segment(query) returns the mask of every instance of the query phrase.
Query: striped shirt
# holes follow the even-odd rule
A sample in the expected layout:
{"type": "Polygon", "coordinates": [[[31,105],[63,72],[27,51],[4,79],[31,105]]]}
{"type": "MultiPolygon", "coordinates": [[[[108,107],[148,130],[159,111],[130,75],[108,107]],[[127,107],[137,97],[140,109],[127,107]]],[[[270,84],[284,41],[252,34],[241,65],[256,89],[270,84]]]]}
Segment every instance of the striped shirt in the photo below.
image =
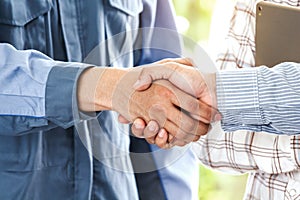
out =
{"type": "MultiPolygon", "coordinates": [[[[218,80],[217,87],[219,96],[218,105],[223,114],[223,128],[228,131],[236,131],[232,132],[212,131],[192,146],[203,164],[217,170],[234,174],[249,173],[244,200],[300,199],[300,135],[293,135],[300,133],[299,112],[299,102],[300,73],[298,64],[292,63],[284,63],[272,69],[261,67],[254,68],[255,44],[254,40],[255,28],[255,7],[258,0],[237,0],[225,44],[217,61],[218,67],[223,70],[217,76],[218,80]],[[248,68],[239,71],[238,68],[248,68]],[[242,130],[252,130],[251,132],[242,130]]],[[[276,2],[293,6],[300,6],[300,0],[269,0],[276,2]]]]}
{"type": "Polygon", "coordinates": [[[222,126],[225,131],[247,130],[259,132],[265,132],[290,135],[295,134],[300,134],[300,64],[296,63],[282,63],[271,69],[264,66],[250,69],[240,70],[222,70],[217,76],[217,84],[218,107],[223,116],[222,126]]]}

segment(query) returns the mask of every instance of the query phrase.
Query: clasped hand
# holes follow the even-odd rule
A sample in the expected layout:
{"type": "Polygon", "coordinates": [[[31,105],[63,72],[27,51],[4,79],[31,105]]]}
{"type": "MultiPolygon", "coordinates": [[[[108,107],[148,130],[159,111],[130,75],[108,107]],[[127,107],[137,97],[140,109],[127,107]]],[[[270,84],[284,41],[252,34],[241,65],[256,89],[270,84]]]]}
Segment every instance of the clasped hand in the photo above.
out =
{"type": "Polygon", "coordinates": [[[91,111],[112,110],[120,113],[119,120],[122,123],[133,123],[132,132],[138,137],[143,137],[150,143],[154,143],[163,148],[168,148],[174,145],[182,146],[193,141],[197,141],[201,135],[207,134],[211,122],[220,118],[220,116],[215,108],[214,87],[214,79],[213,75],[203,75],[192,66],[192,62],[188,59],[166,59],[149,65],[129,69],[111,68],[102,68],[96,67],[86,70],[79,78],[77,95],[79,108],[84,111],[91,111]]]}
{"type": "MultiPolygon", "coordinates": [[[[214,78],[214,74],[206,74],[206,81],[203,76],[199,71],[192,67],[192,62],[188,59],[166,59],[150,65],[143,67],[138,79],[134,84],[135,94],[132,99],[138,104],[143,107],[148,114],[140,115],[136,113],[138,117],[133,121],[132,132],[138,137],[144,137],[150,143],[155,144],[162,148],[169,148],[174,145],[179,146],[184,146],[192,141],[196,141],[203,135],[207,133],[210,126],[210,122],[220,120],[221,116],[214,107],[216,106],[215,99],[214,78]],[[141,98],[133,98],[136,94],[141,98]]],[[[120,114],[119,121],[123,123],[129,123],[132,119],[127,118],[120,114]]]]}

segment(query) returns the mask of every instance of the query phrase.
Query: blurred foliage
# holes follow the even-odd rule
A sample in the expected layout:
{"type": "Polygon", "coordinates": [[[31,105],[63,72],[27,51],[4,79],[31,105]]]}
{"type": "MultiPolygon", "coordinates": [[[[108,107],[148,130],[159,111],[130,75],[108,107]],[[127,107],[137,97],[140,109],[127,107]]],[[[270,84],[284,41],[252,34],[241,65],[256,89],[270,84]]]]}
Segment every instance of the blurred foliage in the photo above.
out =
{"type": "MultiPolygon", "coordinates": [[[[237,176],[229,175],[217,172],[206,168],[200,165],[200,179],[199,196],[201,200],[242,200],[245,188],[247,176],[245,175],[241,176],[237,176]]],[[[189,24],[188,28],[183,34],[195,41],[205,41],[208,39],[210,28],[210,24],[215,3],[215,0],[173,0],[177,16],[181,16],[181,17],[186,19],[189,24]]]]}
{"type": "Polygon", "coordinates": [[[246,175],[241,176],[239,175],[230,175],[214,171],[202,166],[200,166],[200,179],[199,194],[199,198],[202,200],[242,200],[245,189],[247,177],[246,175]]]}
{"type": "Polygon", "coordinates": [[[182,16],[186,18],[190,23],[189,29],[184,34],[189,37],[195,40],[196,41],[200,41],[205,40],[208,38],[210,27],[210,23],[213,9],[215,4],[215,0],[184,0],[186,1],[180,0],[173,0],[173,1],[176,11],[177,16],[182,16]]]}

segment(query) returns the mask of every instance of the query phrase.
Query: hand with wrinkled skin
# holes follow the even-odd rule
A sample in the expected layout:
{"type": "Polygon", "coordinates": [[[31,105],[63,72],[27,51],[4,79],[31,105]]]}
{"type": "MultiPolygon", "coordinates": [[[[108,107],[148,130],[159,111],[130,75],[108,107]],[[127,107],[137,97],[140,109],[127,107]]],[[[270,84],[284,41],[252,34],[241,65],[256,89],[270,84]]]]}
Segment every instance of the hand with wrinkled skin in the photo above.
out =
{"type": "Polygon", "coordinates": [[[198,140],[200,136],[206,133],[209,127],[209,123],[202,122],[192,118],[188,113],[196,113],[196,109],[202,115],[203,119],[207,122],[211,117],[211,108],[204,104],[203,104],[196,99],[180,90],[173,85],[166,81],[162,80],[161,81],[157,81],[150,86],[147,90],[136,92],[132,95],[132,100],[134,104],[134,109],[132,109],[133,115],[132,120],[138,118],[143,118],[146,122],[150,122],[153,118],[157,123],[159,127],[162,127],[166,130],[172,135],[177,137],[178,139],[187,143],[198,140]],[[181,109],[186,110],[183,113],[181,109]],[[138,107],[143,108],[139,110],[138,107]],[[136,103],[139,106],[135,106],[136,103]]]}
{"type": "Polygon", "coordinates": [[[150,130],[158,132],[160,127],[165,129],[169,133],[174,136],[176,135],[180,140],[186,143],[191,141],[198,140],[200,136],[206,133],[209,125],[209,122],[215,110],[211,107],[200,101],[194,97],[184,92],[167,81],[156,81],[147,88],[139,91],[134,89],[134,85],[145,69],[161,69],[168,70],[177,65],[177,63],[169,62],[157,63],[141,67],[128,69],[106,68],[92,68],[85,71],[80,77],[78,85],[78,101],[80,109],[84,111],[90,111],[113,110],[123,116],[123,120],[130,122],[141,118],[144,122],[152,124],[151,120],[155,120],[157,130],[150,130]]]}
{"type": "MultiPolygon", "coordinates": [[[[209,105],[216,107],[215,87],[214,85],[215,79],[214,74],[206,74],[205,76],[195,69],[191,67],[193,64],[191,60],[187,59],[168,59],[157,62],[160,63],[175,63],[179,64],[167,69],[162,70],[153,68],[151,69],[145,69],[140,76],[138,81],[135,85],[135,89],[140,90],[146,89],[150,86],[153,81],[163,79],[168,80],[182,90],[190,94],[209,105]]],[[[175,145],[178,146],[183,146],[188,142],[180,140],[181,139],[173,135],[168,135],[168,131],[163,128],[159,129],[159,126],[154,119],[147,124],[141,119],[136,119],[133,124],[132,128],[132,132],[137,136],[143,135],[149,143],[154,143],[161,148],[169,148],[175,145]]],[[[221,115],[217,114],[208,122],[206,120],[206,123],[213,121],[217,121],[221,119],[221,115]]],[[[190,114],[196,119],[203,120],[199,115],[190,114]]],[[[127,123],[120,115],[119,120],[120,122],[127,123]]]]}

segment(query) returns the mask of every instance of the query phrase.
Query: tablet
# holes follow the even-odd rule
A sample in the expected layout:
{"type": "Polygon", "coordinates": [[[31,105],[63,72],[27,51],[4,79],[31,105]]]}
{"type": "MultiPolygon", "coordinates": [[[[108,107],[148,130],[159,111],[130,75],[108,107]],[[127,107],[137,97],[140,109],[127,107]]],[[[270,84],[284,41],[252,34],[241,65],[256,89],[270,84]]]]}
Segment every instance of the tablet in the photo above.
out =
{"type": "Polygon", "coordinates": [[[262,1],[257,4],[256,9],[256,34],[255,38],[256,50],[255,62],[256,66],[265,65],[269,67],[272,67],[277,64],[284,62],[300,62],[300,7],[295,7],[274,3],[262,1]]]}

